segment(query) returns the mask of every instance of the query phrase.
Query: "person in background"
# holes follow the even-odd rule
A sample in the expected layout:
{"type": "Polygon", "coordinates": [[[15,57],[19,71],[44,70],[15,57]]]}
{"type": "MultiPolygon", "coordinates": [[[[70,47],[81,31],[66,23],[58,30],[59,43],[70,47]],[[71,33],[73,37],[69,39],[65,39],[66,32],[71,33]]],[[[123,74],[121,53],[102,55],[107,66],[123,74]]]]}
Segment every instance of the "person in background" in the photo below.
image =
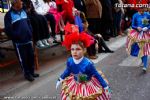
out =
{"type": "Polygon", "coordinates": [[[63,11],[64,13],[62,16],[65,24],[68,22],[72,24],[74,24],[74,12],[75,12],[78,10],[74,8],[74,4],[73,0],[55,0],[59,11],[63,11]]]}
{"type": "Polygon", "coordinates": [[[49,8],[48,14],[49,13],[50,13],[54,16],[56,24],[54,25],[56,25],[55,28],[55,33],[57,34],[64,31],[64,22],[62,17],[63,13],[64,12],[59,12],[57,8],[56,3],[54,0],[44,0],[44,2],[48,4],[49,8]]]}
{"type": "Polygon", "coordinates": [[[47,20],[49,23],[51,30],[51,35],[54,40],[54,42],[57,42],[55,30],[55,28],[56,24],[55,26],[56,22],[54,16],[50,13],[48,13],[49,9],[49,8],[48,4],[44,3],[44,1],[42,0],[31,0],[33,4],[33,6],[37,14],[39,14],[45,16],[47,20]]]}
{"type": "Polygon", "coordinates": [[[127,44],[126,46],[128,54],[132,55],[133,56],[140,57],[142,61],[143,72],[145,73],[148,67],[148,55],[150,55],[150,15],[146,12],[144,12],[144,8],[142,7],[140,8],[138,8],[138,12],[133,15],[132,22],[132,29],[129,34],[127,40],[127,44]]]}
{"type": "Polygon", "coordinates": [[[48,42],[49,36],[50,38],[50,33],[48,25],[48,22],[45,16],[42,15],[37,13],[34,8],[32,3],[31,0],[23,0],[23,8],[26,12],[30,20],[33,31],[33,42],[37,44],[35,45],[40,48],[51,46],[50,45],[48,42]]]}
{"type": "MultiPolygon", "coordinates": [[[[96,41],[98,45],[98,53],[112,53],[115,51],[110,50],[108,46],[106,44],[101,34],[94,34],[91,32],[90,31],[88,28],[88,22],[85,20],[83,20],[83,22],[84,32],[85,32],[91,35],[96,41]]],[[[94,50],[93,48],[92,50],[94,50]]]]}
{"type": "Polygon", "coordinates": [[[32,29],[26,13],[22,8],[23,7],[22,2],[21,0],[12,0],[11,2],[12,6],[8,12],[6,14],[4,18],[5,30],[5,32],[7,35],[12,41],[14,45],[17,54],[18,60],[19,58],[20,65],[23,71],[25,79],[26,79],[31,82],[34,81],[34,78],[39,77],[39,74],[36,74],[34,70],[34,54],[32,42],[32,29]]]}

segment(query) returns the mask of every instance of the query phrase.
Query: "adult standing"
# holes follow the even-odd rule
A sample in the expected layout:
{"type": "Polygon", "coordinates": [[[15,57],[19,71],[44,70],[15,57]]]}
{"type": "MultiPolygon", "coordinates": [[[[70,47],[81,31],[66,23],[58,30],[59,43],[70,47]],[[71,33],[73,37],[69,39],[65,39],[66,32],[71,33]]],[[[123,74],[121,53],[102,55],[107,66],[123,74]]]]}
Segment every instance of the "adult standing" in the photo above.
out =
{"type": "Polygon", "coordinates": [[[89,30],[93,32],[91,33],[96,33],[94,34],[99,33],[100,25],[101,22],[100,21],[102,14],[102,6],[100,1],[98,0],[85,0],[86,11],[88,23],[89,23],[89,30]]]}
{"type": "Polygon", "coordinates": [[[11,2],[12,6],[10,10],[6,13],[4,20],[5,27],[5,31],[8,36],[12,41],[14,45],[17,54],[18,60],[19,58],[20,65],[24,73],[24,77],[29,81],[34,81],[35,76],[36,77],[39,77],[39,74],[35,74],[34,71],[34,53],[32,43],[32,29],[26,13],[22,8],[22,1],[20,0],[12,0],[11,2]]]}

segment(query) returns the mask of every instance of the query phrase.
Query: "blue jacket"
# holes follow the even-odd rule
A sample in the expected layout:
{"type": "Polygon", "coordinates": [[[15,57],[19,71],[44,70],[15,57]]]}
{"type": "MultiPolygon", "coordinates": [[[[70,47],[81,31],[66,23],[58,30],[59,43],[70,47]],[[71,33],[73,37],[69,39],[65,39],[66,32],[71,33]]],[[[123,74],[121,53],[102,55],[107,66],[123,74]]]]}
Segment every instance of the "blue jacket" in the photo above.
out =
{"type": "Polygon", "coordinates": [[[141,14],[137,12],[137,13],[134,14],[132,20],[132,27],[133,29],[137,29],[137,27],[142,27],[140,28],[147,27],[148,27],[149,30],[150,28],[150,21],[149,23],[150,19],[150,15],[149,14],[145,12],[142,14],[141,14]],[[143,23],[145,22],[142,20],[146,19],[147,21],[147,23],[143,23]]]}
{"type": "Polygon", "coordinates": [[[28,19],[27,16],[26,12],[23,10],[17,11],[12,8],[6,13],[6,14],[4,18],[5,30],[6,33],[11,40],[15,43],[26,43],[32,40],[32,29],[28,19]]]}
{"type": "Polygon", "coordinates": [[[71,74],[75,74],[74,75],[82,73],[83,74],[87,75],[89,79],[93,76],[94,77],[100,82],[104,89],[107,85],[108,86],[107,84],[102,77],[97,71],[95,68],[94,64],[87,58],[85,56],[83,59],[79,64],[75,64],[72,57],[71,57],[69,58],[68,58],[67,62],[67,66],[65,71],[64,72],[61,76],[62,79],[64,79],[71,74]]]}

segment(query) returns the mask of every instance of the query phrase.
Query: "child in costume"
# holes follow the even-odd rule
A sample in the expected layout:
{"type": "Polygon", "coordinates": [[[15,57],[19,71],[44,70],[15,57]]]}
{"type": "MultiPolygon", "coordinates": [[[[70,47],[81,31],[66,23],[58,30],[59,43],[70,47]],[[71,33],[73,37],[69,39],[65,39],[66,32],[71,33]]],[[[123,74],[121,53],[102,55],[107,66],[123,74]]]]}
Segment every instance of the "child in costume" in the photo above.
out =
{"type": "Polygon", "coordinates": [[[136,12],[133,16],[132,23],[132,29],[129,34],[127,40],[127,52],[133,56],[136,56],[141,57],[143,69],[143,70],[145,73],[148,67],[148,55],[150,55],[150,15],[148,13],[144,12],[144,8],[139,8],[137,14],[136,12]]]}
{"type": "Polygon", "coordinates": [[[67,62],[67,66],[63,74],[62,73],[56,84],[56,90],[61,83],[62,83],[61,96],[61,100],[78,100],[82,99],[87,100],[110,100],[110,89],[107,82],[106,81],[98,72],[95,68],[95,67],[92,61],[91,62],[88,58],[84,57],[85,47],[87,47],[91,45],[91,38],[88,34],[84,33],[83,32],[79,34],[78,30],[75,25],[70,24],[69,30],[69,32],[71,28],[70,27],[72,27],[72,29],[71,33],[66,34],[63,44],[69,50],[71,50],[71,54],[72,56],[68,58],[67,62]]]}
{"type": "Polygon", "coordinates": [[[60,33],[60,31],[64,31],[64,22],[62,16],[64,12],[58,12],[56,4],[54,0],[44,0],[44,2],[46,2],[49,6],[49,13],[51,13],[54,17],[56,22],[55,29],[55,33],[60,33]]]}
{"type": "Polygon", "coordinates": [[[64,12],[62,16],[65,23],[67,22],[72,23],[74,23],[74,16],[76,12],[77,14],[77,10],[74,6],[74,4],[73,0],[55,0],[59,10],[63,11],[64,12]]]}

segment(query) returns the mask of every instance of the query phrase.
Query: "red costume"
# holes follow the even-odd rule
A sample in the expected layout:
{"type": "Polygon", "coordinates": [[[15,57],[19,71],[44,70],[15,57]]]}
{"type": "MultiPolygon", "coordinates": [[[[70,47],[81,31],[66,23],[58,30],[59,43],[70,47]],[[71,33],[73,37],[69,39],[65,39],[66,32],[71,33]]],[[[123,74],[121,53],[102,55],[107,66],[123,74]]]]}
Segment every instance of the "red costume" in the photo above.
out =
{"type": "Polygon", "coordinates": [[[64,21],[69,21],[70,23],[74,23],[74,21],[73,10],[72,10],[74,6],[74,4],[72,0],[56,0],[56,4],[60,6],[62,6],[62,10],[64,11],[64,16],[63,14],[64,21]]]}

